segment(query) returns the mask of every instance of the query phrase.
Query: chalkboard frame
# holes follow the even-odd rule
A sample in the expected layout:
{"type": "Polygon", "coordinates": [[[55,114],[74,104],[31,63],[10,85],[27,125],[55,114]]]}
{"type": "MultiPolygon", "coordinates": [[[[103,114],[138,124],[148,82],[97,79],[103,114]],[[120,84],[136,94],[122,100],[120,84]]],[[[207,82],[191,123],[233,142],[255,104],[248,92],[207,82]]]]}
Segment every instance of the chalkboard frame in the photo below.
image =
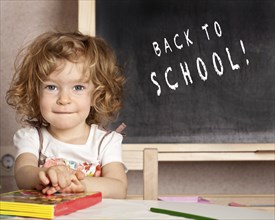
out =
{"type": "MultiPolygon", "coordinates": [[[[82,26],[82,29],[80,27],[80,31],[87,34],[93,35],[97,34],[95,32],[96,27],[95,22],[95,17],[96,11],[95,7],[96,1],[90,1],[93,3],[88,8],[86,4],[85,6],[85,1],[80,1],[79,4],[79,24],[82,24],[78,27],[82,26]],[[89,14],[90,19],[87,22],[87,16],[84,16],[83,11],[84,11],[86,15],[89,14]],[[84,31],[83,26],[87,25],[84,31]],[[85,22],[82,21],[85,20],[85,22]],[[87,27],[88,24],[88,29],[87,27]]],[[[275,148],[275,144],[274,143],[270,143],[268,144],[262,144],[259,150],[265,150],[267,149],[270,153],[270,146],[274,148],[271,149],[274,149],[275,148]]],[[[186,146],[186,144],[177,143],[177,146],[186,146]]],[[[154,146],[160,146],[163,144],[159,144],[159,143],[154,146]]],[[[141,144],[139,144],[143,146],[147,144],[145,143],[141,144]]],[[[200,144],[198,145],[204,146],[203,142],[202,144],[200,144]]],[[[211,147],[209,149],[211,152],[211,147]]],[[[245,142],[244,145],[246,145],[245,142]]],[[[250,143],[246,144],[249,145],[249,144],[250,143]]],[[[192,145],[193,144],[189,145],[192,146],[192,145]]]]}

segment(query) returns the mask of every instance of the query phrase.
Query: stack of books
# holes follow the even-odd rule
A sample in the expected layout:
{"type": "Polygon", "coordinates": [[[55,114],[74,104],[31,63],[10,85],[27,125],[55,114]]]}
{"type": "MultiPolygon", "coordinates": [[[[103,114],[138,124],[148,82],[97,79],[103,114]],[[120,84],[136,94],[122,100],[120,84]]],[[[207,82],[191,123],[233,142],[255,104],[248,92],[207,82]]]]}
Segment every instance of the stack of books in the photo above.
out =
{"type": "Polygon", "coordinates": [[[0,215],[19,216],[27,217],[46,218],[54,218],[54,217],[68,214],[78,210],[86,208],[96,204],[102,201],[102,196],[101,192],[79,193],[68,194],[66,193],[56,193],[52,195],[47,195],[43,194],[39,191],[33,190],[21,190],[17,191],[0,194],[0,215]]]}

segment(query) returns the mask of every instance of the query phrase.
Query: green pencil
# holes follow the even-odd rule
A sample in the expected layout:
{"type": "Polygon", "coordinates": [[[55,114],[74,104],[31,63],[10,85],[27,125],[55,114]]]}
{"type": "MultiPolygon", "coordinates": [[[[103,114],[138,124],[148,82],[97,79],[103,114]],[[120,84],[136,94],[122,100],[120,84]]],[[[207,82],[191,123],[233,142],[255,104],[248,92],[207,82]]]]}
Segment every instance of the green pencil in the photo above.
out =
{"type": "Polygon", "coordinates": [[[196,220],[218,220],[216,219],[203,216],[196,215],[187,213],[179,212],[171,210],[162,209],[158,208],[152,208],[154,207],[150,208],[150,211],[157,213],[165,214],[175,216],[181,217],[188,218],[196,220]]]}

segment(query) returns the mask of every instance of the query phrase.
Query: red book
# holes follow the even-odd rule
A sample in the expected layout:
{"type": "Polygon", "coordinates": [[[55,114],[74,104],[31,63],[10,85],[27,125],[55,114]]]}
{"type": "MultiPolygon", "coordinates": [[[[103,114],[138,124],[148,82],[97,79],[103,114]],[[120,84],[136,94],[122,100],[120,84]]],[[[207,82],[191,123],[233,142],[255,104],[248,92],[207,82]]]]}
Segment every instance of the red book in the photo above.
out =
{"type": "Polygon", "coordinates": [[[56,193],[52,195],[45,195],[38,191],[34,190],[20,190],[17,191],[0,194],[0,214],[3,215],[22,216],[26,217],[47,218],[53,218],[57,216],[65,215],[76,211],[82,209],[89,207],[98,203],[102,201],[102,196],[101,192],[79,193],[56,193]]]}

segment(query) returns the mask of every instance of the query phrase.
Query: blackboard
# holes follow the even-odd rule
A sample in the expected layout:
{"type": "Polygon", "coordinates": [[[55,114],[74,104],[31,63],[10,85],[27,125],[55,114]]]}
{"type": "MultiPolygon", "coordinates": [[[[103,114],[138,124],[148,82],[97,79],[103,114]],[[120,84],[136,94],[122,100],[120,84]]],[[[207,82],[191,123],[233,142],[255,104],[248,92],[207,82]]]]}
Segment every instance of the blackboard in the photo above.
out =
{"type": "Polygon", "coordinates": [[[107,40],[115,50],[120,64],[124,66],[127,79],[125,90],[125,102],[124,107],[116,123],[125,122],[127,125],[125,143],[267,143],[274,142],[275,92],[275,70],[274,66],[275,58],[274,42],[275,0],[118,0],[101,0],[96,2],[96,34],[107,40]]]}

